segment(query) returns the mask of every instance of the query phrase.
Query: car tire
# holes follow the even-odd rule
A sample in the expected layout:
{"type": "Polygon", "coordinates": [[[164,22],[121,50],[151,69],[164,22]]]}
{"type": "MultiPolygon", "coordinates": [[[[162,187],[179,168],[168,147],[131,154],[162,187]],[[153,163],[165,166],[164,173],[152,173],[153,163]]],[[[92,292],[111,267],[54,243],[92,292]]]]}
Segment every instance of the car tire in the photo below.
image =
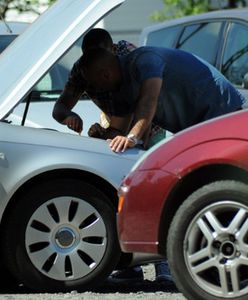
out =
{"type": "Polygon", "coordinates": [[[240,182],[228,180],[218,181],[206,185],[196,191],[186,199],[176,213],[171,224],[167,241],[167,255],[172,275],[177,286],[187,299],[198,300],[215,300],[232,299],[245,300],[248,296],[248,185],[240,182]]]}
{"type": "Polygon", "coordinates": [[[8,294],[18,290],[19,288],[19,283],[16,278],[17,277],[13,276],[9,269],[2,260],[0,263],[0,268],[1,272],[0,275],[1,289],[1,293],[6,293],[8,294]]]}
{"type": "Polygon", "coordinates": [[[116,228],[116,211],[107,196],[96,188],[89,184],[75,179],[59,179],[39,184],[32,188],[20,198],[8,217],[5,226],[3,241],[5,261],[12,272],[18,276],[19,280],[31,289],[44,292],[80,290],[85,290],[95,287],[104,282],[105,278],[113,271],[120,257],[120,250],[116,228]]]}

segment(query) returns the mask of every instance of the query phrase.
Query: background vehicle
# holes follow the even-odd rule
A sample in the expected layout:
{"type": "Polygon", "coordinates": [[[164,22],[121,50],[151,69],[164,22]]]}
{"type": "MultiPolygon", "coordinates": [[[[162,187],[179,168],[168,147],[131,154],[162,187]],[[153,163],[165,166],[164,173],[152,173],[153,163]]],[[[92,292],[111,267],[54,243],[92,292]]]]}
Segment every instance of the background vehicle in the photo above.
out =
{"type": "Polygon", "coordinates": [[[248,283],[247,279],[248,265],[248,199],[248,134],[245,126],[248,116],[248,112],[244,110],[211,120],[176,134],[167,141],[163,141],[149,151],[138,161],[129,174],[124,180],[119,190],[120,197],[119,202],[118,227],[120,241],[122,250],[128,252],[137,252],[158,253],[167,256],[176,285],[187,299],[211,300],[230,299],[247,299],[248,293],[248,283]]]}
{"type": "Polygon", "coordinates": [[[142,32],[140,38],[140,45],[146,45],[181,49],[195,54],[212,64],[218,69],[248,98],[248,21],[248,9],[236,9],[234,10],[223,10],[176,19],[147,27],[142,32]]]}

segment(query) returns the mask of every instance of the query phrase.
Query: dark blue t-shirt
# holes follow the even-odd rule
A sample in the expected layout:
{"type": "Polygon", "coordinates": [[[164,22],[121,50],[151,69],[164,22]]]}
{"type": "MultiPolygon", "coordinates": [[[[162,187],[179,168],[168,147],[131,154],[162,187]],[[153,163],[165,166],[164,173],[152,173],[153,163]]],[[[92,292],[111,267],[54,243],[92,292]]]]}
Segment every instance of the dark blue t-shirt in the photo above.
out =
{"type": "Polygon", "coordinates": [[[115,115],[121,116],[134,111],[137,104],[139,90],[142,82],[150,78],[162,78],[163,82],[154,119],[154,123],[174,133],[205,120],[240,109],[245,101],[245,99],[218,70],[198,57],[186,52],[180,50],[152,47],[141,47],[126,56],[119,57],[123,80],[121,88],[118,92],[113,93],[113,98],[116,102],[115,115]]]}

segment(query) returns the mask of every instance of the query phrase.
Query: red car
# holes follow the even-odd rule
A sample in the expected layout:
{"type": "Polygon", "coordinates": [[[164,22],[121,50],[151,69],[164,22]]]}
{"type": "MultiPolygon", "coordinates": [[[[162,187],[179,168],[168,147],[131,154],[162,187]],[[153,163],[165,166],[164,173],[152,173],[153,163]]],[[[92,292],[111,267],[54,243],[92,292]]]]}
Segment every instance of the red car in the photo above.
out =
{"type": "Polygon", "coordinates": [[[118,231],[121,247],[124,252],[135,252],[158,253],[167,257],[174,280],[177,286],[187,299],[200,300],[231,299],[248,300],[248,124],[248,111],[244,111],[234,113],[208,121],[183,131],[167,140],[161,142],[150,150],[138,161],[129,174],[123,181],[119,191],[118,231]]]}

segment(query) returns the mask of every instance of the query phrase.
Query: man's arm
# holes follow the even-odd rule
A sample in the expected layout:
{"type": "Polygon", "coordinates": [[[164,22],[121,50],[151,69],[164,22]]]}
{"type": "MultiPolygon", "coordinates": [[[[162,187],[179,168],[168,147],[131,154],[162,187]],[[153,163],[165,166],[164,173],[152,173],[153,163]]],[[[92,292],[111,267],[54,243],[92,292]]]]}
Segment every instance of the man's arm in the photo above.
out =
{"type": "Polygon", "coordinates": [[[110,117],[110,126],[108,127],[121,131],[123,135],[127,134],[128,130],[130,129],[131,123],[133,119],[133,114],[129,114],[123,117],[119,117],[115,116],[110,117]]]}
{"type": "Polygon", "coordinates": [[[134,120],[133,124],[134,124],[129,133],[135,135],[138,139],[142,138],[146,130],[151,124],[153,119],[156,112],[157,105],[158,99],[162,85],[162,78],[152,78],[145,81],[141,86],[138,100],[137,105],[134,116],[134,120]]]}
{"type": "MultiPolygon", "coordinates": [[[[162,85],[162,78],[151,78],[144,81],[141,86],[138,98],[137,106],[134,114],[134,118],[133,125],[129,133],[134,135],[137,139],[141,139],[144,135],[146,131],[150,126],[156,111],[158,99],[162,85]]],[[[116,152],[122,151],[123,153],[127,148],[135,146],[134,142],[126,137],[122,136],[118,136],[112,140],[110,144],[111,149],[116,152]]]]}
{"type": "Polygon", "coordinates": [[[81,118],[74,112],[73,113],[72,109],[80,98],[80,95],[75,95],[75,93],[71,93],[67,91],[65,89],[62,94],[56,102],[53,111],[53,118],[59,122],[60,123],[66,125],[71,129],[79,133],[83,130],[83,122],[81,118]]]}
{"type": "Polygon", "coordinates": [[[66,86],[64,90],[56,102],[53,109],[53,118],[60,123],[63,124],[64,119],[72,114],[72,111],[71,111],[77,102],[80,96],[78,93],[78,95],[67,90],[66,86]]]}
{"type": "Polygon", "coordinates": [[[76,104],[85,90],[85,82],[82,77],[79,66],[78,67],[78,62],[79,61],[75,62],[71,71],[67,82],[62,93],[56,102],[54,106],[53,112],[52,114],[54,119],[60,123],[66,125],[71,129],[75,131],[80,133],[83,128],[83,120],[75,113],[71,111],[76,104]]]}

